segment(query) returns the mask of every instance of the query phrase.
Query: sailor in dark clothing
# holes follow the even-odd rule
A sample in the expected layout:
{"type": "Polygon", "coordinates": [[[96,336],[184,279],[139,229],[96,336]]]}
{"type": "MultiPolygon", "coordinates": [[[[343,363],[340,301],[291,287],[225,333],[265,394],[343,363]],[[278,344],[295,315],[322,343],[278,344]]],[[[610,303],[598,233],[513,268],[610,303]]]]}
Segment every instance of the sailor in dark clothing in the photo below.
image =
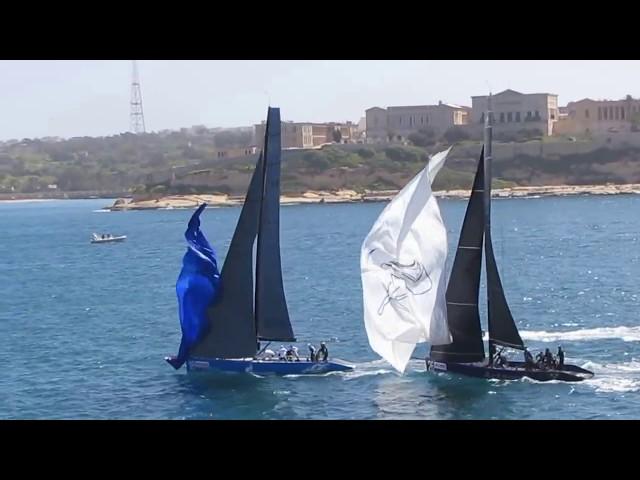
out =
{"type": "Polygon", "coordinates": [[[534,359],[531,353],[525,347],[524,352],[525,368],[528,369],[532,368],[534,365],[534,359]]]}
{"type": "Polygon", "coordinates": [[[311,362],[315,362],[316,360],[316,351],[314,346],[310,344],[308,344],[309,354],[309,359],[311,362]]]}
{"type": "Polygon", "coordinates": [[[546,367],[549,368],[553,368],[555,362],[553,356],[548,348],[545,349],[544,358],[544,362],[546,367]]]}
{"type": "Polygon", "coordinates": [[[319,351],[318,352],[316,357],[317,361],[325,362],[328,358],[328,350],[326,346],[325,342],[321,342],[319,351]]]}
{"type": "Polygon", "coordinates": [[[562,369],[564,365],[564,352],[561,347],[562,346],[558,346],[557,357],[558,355],[558,369],[562,369]]]}

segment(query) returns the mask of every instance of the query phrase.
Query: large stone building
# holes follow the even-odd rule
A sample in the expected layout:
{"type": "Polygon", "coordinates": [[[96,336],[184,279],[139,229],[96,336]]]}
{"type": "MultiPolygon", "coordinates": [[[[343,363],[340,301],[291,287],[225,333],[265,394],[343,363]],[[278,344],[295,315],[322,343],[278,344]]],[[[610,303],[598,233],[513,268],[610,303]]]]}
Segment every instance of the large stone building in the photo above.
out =
{"type": "Polygon", "coordinates": [[[554,134],[582,134],[612,132],[637,131],[640,123],[640,100],[627,95],[625,99],[619,100],[593,100],[588,98],[578,101],[569,103],[566,107],[566,115],[555,125],[554,134]]]}
{"type": "MultiPolygon", "coordinates": [[[[341,143],[356,143],[359,137],[358,130],[358,125],[349,121],[345,123],[315,123],[295,122],[281,121],[281,140],[283,149],[292,148],[311,148],[338,141],[341,143]]],[[[263,145],[265,132],[266,124],[263,120],[263,122],[254,126],[254,143],[259,146],[263,145]]]]}
{"type": "Polygon", "coordinates": [[[439,102],[439,105],[407,106],[393,106],[385,108],[373,107],[366,110],[366,143],[395,142],[404,142],[409,135],[426,127],[432,127],[439,135],[455,125],[467,125],[470,109],[466,107],[439,102]]]}
{"type": "MultiPolygon", "coordinates": [[[[544,93],[525,94],[508,89],[492,96],[492,109],[494,113],[494,131],[497,135],[502,132],[516,132],[522,130],[540,130],[545,137],[553,134],[553,124],[559,120],[558,96],[554,94],[544,93]]],[[[472,114],[471,123],[475,125],[483,125],[484,117],[488,107],[488,96],[472,96],[472,114]]]]}

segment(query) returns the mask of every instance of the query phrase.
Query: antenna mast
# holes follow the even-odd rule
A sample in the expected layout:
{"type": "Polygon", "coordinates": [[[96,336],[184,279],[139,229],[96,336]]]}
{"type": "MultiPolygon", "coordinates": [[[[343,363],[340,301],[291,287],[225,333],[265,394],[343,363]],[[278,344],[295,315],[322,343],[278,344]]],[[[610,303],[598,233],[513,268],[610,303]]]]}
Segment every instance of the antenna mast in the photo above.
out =
{"type": "Polygon", "coordinates": [[[137,66],[137,61],[133,60],[132,63],[132,78],[131,89],[130,112],[130,131],[136,134],[146,133],[142,102],[142,98],[140,85],[137,66]]]}

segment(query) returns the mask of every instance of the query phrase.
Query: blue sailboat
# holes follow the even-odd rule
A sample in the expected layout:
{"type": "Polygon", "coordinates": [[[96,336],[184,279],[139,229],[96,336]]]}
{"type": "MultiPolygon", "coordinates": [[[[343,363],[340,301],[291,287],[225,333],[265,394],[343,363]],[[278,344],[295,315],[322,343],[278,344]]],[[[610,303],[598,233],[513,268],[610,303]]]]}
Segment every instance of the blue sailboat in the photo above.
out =
{"type": "MultiPolygon", "coordinates": [[[[206,321],[202,331],[192,343],[183,349],[183,358],[171,357],[165,359],[176,369],[184,362],[188,371],[194,370],[255,373],[259,375],[318,374],[352,370],[354,366],[337,359],[292,360],[264,356],[261,342],[296,342],[291,323],[284,291],[281,264],[279,230],[280,202],[281,124],[279,109],[269,107],[268,111],[264,144],[251,180],[245,200],[219,279],[218,292],[205,289],[213,299],[205,312],[206,321]],[[254,243],[256,243],[255,270],[255,290],[254,285],[254,243]]],[[[215,272],[209,277],[216,279],[215,272]]]]}

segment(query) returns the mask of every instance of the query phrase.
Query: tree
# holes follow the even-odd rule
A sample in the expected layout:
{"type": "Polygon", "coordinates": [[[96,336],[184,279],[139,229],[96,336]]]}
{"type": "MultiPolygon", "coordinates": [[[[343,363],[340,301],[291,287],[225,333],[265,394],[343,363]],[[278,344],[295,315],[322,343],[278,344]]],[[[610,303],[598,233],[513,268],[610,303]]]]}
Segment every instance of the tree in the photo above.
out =
{"type": "Polygon", "coordinates": [[[328,158],[323,154],[317,151],[310,151],[304,154],[304,159],[307,163],[311,169],[319,173],[327,170],[330,166],[330,162],[328,158]]]}
{"type": "Polygon", "coordinates": [[[341,142],[342,136],[340,129],[336,128],[338,129],[334,129],[332,133],[333,139],[334,142],[339,143],[341,142]]]}
{"type": "Polygon", "coordinates": [[[408,138],[415,146],[424,147],[432,146],[435,142],[436,131],[431,127],[425,127],[415,132],[411,133],[408,138]]]}

